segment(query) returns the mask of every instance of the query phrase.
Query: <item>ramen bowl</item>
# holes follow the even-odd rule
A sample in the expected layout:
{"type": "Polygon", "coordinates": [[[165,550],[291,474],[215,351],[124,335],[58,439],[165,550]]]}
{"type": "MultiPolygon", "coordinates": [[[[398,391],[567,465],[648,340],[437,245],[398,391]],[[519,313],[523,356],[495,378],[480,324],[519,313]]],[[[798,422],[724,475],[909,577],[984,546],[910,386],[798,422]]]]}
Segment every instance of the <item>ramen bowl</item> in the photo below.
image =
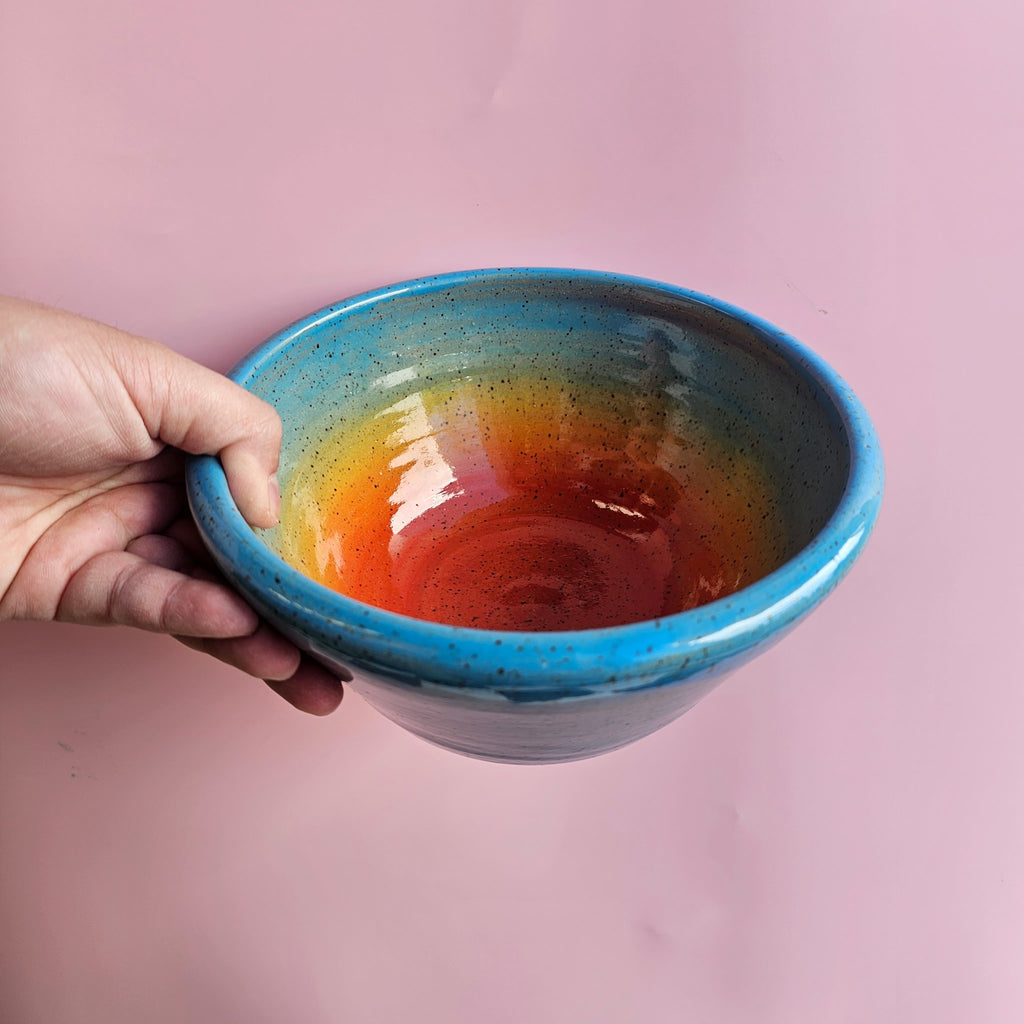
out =
{"type": "Polygon", "coordinates": [[[276,407],[283,421],[281,524],[256,531],[242,520],[216,458],[196,457],[187,468],[190,503],[202,537],[225,576],[258,612],[297,645],[334,671],[388,718],[431,743],[474,757],[514,763],[567,762],[619,748],[672,722],[737,668],[783,637],[830,593],[860,555],[878,515],[884,467],[875,431],[859,400],[822,359],[770,324],[719,300],[661,283],[602,272],[535,268],[468,271],[405,282],[341,301],[290,325],[244,358],[229,376],[276,407]]]}

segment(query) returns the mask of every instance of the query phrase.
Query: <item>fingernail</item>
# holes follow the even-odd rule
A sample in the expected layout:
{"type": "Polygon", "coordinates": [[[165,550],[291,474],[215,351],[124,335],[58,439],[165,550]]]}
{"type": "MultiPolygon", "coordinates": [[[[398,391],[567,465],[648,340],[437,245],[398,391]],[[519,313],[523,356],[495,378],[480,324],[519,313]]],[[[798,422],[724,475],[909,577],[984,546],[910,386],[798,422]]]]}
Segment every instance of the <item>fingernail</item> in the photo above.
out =
{"type": "Polygon", "coordinates": [[[279,485],[276,476],[272,475],[268,481],[268,502],[270,514],[275,522],[278,521],[280,515],[281,499],[279,485]]]}

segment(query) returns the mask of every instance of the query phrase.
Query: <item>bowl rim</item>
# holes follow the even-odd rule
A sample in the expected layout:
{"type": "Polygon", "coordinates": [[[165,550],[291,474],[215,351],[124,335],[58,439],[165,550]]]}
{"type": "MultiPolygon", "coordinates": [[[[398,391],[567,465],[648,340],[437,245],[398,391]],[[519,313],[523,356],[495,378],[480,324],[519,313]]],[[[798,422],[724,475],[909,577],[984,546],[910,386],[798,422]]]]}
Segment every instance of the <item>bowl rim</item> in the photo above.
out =
{"type": "Polygon", "coordinates": [[[339,660],[418,685],[426,683],[471,688],[513,698],[567,697],[639,689],[692,677],[738,655],[753,655],[814,608],[844,577],[863,548],[877,520],[884,483],[884,465],[878,437],[865,408],[847,384],[822,358],[775,325],[730,303],[693,290],[647,278],[604,271],[545,267],[496,267],[420,277],[359,293],[293,321],[248,353],[228,373],[229,378],[244,386],[306,334],[359,309],[413,294],[448,290],[483,280],[589,283],[616,289],[654,291],[666,297],[706,307],[744,325],[810,383],[819,400],[828,399],[849,442],[849,473],[840,500],[825,525],[801,550],[768,575],[734,593],[691,610],[637,623],[573,631],[543,632],[500,631],[438,624],[367,605],[338,593],[304,575],[275,554],[243,519],[229,492],[221,463],[213,456],[190,457],[186,477],[189,501],[202,538],[223,570],[247,598],[297,633],[339,652],[339,660]]]}

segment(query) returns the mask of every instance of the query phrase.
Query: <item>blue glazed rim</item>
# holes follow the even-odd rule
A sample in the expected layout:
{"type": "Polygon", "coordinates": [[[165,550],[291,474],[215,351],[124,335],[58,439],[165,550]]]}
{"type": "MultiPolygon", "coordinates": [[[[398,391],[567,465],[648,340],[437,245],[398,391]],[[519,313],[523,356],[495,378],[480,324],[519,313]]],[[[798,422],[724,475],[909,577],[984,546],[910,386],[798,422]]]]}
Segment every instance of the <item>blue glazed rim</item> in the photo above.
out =
{"type": "Polygon", "coordinates": [[[648,279],[600,271],[553,268],[491,268],[419,278],[368,291],[323,308],[283,328],[237,363],[228,376],[245,387],[302,335],[344,319],[350,312],[406,295],[445,291],[483,279],[583,282],[624,289],[652,289],[669,297],[709,308],[755,330],[761,342],[784,358],[832,408],[847,437],[850,457],[847,483],[835,511],[813,540],[777,570],[733,594],[690,611],[639,623],[579,631],[533,633],[446,626],[371,607],[328,589],[298,571],[272,552],[242,517],[231,497],[220,461],[207,455],[190,459],[186,476],[189,499],[201,535],[221,568],[258,609],[286,631],[338,653],[338,660],[414,685],[431,682],[525,701],[631,691],[687,679],[727,661],[744,660],[779,636],[820,603],[843,578],[861,552],[877,520],[884,483],[884,465],[877,434],[864,407],[844,381],[821,358],[777,327],[731,304],[694,291],[648,279]]]}

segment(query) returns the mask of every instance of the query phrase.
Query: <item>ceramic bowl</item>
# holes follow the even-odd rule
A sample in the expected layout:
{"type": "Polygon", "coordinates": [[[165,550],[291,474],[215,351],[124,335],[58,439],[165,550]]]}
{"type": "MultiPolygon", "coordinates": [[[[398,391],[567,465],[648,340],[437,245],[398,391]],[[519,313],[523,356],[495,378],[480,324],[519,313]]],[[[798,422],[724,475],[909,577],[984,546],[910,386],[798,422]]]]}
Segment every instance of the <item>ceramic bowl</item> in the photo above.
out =
{"type": "MultiPolygon", "coordinates": [[[[390,719],[428,741],[477,758],[537,764],[578,759],[619,748],[673,721],[735,669],[781,638],[828,595],[859,556],[878,514],[884,467],[875,431],[858,399],[822,360],[772,325],[716,299],[657,282],[593,271],[517,269],[462,272],[406,282],[337,302],[287,327],[242,359],[230,377],[277,407],[284,425],[281,473],[286,513],[275,530],[254,532],[240,517],[217,459],[198,457],[188,465],[188,494],[200,532],[222,571],[252,606],[301,648],[351,680],[351,686],[390,719]],[[288,532],[302,516],[315,525],[316,511],[300,508],[291,480],[314,466],[324,438],[389,410],[421,405],[430,390],[482,381],[498,386],[523,377],[555,381],[559,394],[590,387],[605,406],[620,472],[641,450],[675,494],[709,494],[692,535],[712,544],[737,530],[722,523],[716,493],[743,519],[733,590],[699,574],[685,584],[704,602],[687,610],[663,612],[657,595],[683,586],[677,580],[640,570],[631,622],[601,620],[585,628],[530,628],[531,618],[510,628],[440,623],[341,594],[300,570],[288,532]]],[[[637,523],[660,501],[646,477],[621,501],[599,501],[602,513],[637,523]]],[[[585,496],[595,459],[572,450],[570,440],[547,466],[585,496]]],[[[464,447],[483,414],[468,407],[435,429],[442,445],[464,447]]],[[[553,434],[567,437],[558,400],[538,410],[535,420],[555,419],[553,434]]],[[[464,493],[473,484],[446,469],[447,495],[464,493]]],[[[547,591],[524,600],[559,603],[559,585],[547,579],[547,591]]],[[[525,526],[509,544],[521,553],[531,534],[525,526]]],[[[597,594],[619,577],[597,571],[597,594]]]]}

